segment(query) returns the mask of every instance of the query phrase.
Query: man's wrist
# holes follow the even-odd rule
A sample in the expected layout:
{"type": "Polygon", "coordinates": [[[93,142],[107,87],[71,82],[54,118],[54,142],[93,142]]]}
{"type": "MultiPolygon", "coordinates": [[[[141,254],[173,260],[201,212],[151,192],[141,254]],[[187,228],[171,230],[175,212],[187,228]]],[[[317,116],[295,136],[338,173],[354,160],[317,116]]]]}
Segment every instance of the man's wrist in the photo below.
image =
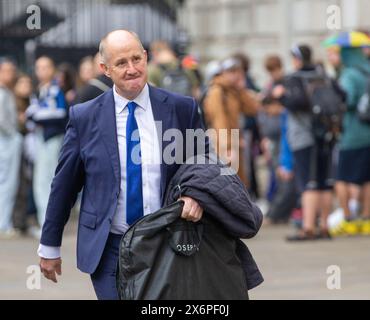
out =
{"type": "Polygon", "coordinates": [[[61,248],[59,247],[47,246],[40,243],[40,244],[37,251],[39,257],[46,259],[57,259],[61,257],[61,248]]]}

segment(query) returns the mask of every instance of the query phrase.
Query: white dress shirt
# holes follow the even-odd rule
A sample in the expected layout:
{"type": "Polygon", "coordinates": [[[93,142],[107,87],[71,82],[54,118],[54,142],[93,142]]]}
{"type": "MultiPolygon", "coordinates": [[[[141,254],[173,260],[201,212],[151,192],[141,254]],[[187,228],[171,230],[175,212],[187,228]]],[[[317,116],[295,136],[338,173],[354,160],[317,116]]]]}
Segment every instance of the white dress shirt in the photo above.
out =
{"type": "MultiPolygon", "coordinates": [[[[139,129],[141,153],[142,157],[142,178],[144,215],[154,212],[160,208],[160,178],[161,180],[160,165],[161,151],[159,148],[159,142],[157,138],[157,132],[150,99],[148,85],[145,85],[142,91],[134,101],[137,105],[135,112],[135,117],[139,129]]],[[[116,91],[116,87],[114,85],[113,90],[115,104],[118,144],[121,172],[120,194],[118,201],[117,210],[113,218],[111,228],[111,232],[117,234],[122,234],[127,230],[128,226],[126,222],[126,126],[128,114],[128,109],[127,104],[131,101],[119,95],[116,91]]],[[[38,255],[43,258],[52,259],[60,257],[60,247],[51,247],[40,244],[38,250],[38,255]]]]}

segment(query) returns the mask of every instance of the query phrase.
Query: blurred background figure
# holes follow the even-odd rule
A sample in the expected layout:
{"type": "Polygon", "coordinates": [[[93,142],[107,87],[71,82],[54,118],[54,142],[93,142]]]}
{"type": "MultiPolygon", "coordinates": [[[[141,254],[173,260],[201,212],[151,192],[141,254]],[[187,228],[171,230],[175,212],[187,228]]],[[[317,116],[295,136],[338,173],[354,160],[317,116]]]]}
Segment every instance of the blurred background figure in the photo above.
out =
{"type": "MultiPolygon", "coordinates": [[[[370,47],[367,43],[367,45],[363,45],[362,48],[364,54],[368,61],[370,62],[370,47]]],[[[370,38],[370,31],[368,30],[360,29],[359,32],[362,33],[368,37],[369,40],[370,38]]]]}
{"type": "Polygon", "coordinates": [[[264,221],[265,224],[274,223],[281,223],[288,222],[291,215],[292,211],[297,205],[297,195],[294,181],[293,162],[293,157],[287,139],[287,113],[283,105],[276,99],[272,98],[272,92],[275,86],[284,84],[284,72],[282,62],[279,56],[275,55],[271,55],[265,58],[265,68],[271,78],[261,94],[263,108],[259,114],[258,121],[262,136],[262,149],[265,160],[269,169],[269,185],[267,191],[266,198],[271,202],[264,221]]]}
{"type": "Polygon", "coordinates": [[[96,70],[93,56],[87,56],[82,59],[81,60],[78,67],[78,73],[76,81],[77,89],[79,89],[88,83],[89,81],[95,77],[96,70]]]}
{"type": "MultiPolygon", "coordinates": [[[[88,79],[86,75],[83,76],[86,81],[84,85],[80,88],[73,103],[73,104],[82,103],[95,98],[106,91],[110,89],[113,85],[111,79],[106,76],[100,66],[101,58],[99,53],[96,53],[93,60],[93,66],[94,74],[93,78],[88,79]]],[[[86,60],[85,63],[89,63],[86,60]]]]}
{"type": "Polygon", "coordinates": [[[256,83],[254,79],[250,73],[250,63],[251,65],[250,59],[245,53],[239,52],[232,55],[232,57],[236,59],[240,62],[245,76],[246,86],[249,89],[256,92],[259,92],[260,90],[259,86],[256,83]]]}
{"type": "Polygon", "coordinates": [[[74,67],[70,64],[65,62],[58,65],[56,74],[56,78],[58,85],[62,91],[64,95],[66,102],[68,106],[71,106],[76,97],[76,73],[74,67]]]}
{"type": "Polygon", "coordinates": [[[222,66],[220,61],[216,60],[212,60],[205,66],[204,75],[204,83],[200,99],[199,100],[199,113],[206,129],[208,128],[209,124],[207,123],[207,119],[205,118],[204,107],[205,100],[207,96],[209,90],[212,85],[213,82],[217,82],[217,78],[222,74],[222,66]]]}
{"type": "Polygon", "coordinates": [[[27,74],[20,74],[17,79],[14,89],[18,116],[18,123],[19,131],[23,137],[21,163],[19,174],[19,183],[13,216],[14,228],[24,235],[27,231],[28,227],[28,212],[33,210],[29,208],[29,199],[33,197],[31,185],[32,181],[32,175],[33,159],[29,157],[27,149],[32,149],[33,146],[29,139],[30,137],[27,127],[27,123],[26,111],[30,103],[30,98],[33,91],[32,80],[27,74]]]}
{"type": "Polygon", "coordinates": [[[22,134],[25,134],[27,130],[26,127],[26,111],[30,103],[30,98],[32,94],[33,90],[32,80],[31,77],[22,73],[18,75],[18,76],[14,86],[14,92],[18,114],[18,119],[19,129],[22,134]]]}
{"type": "Polygon", "coordinates": [[[182,58],[181,63],[183,69],[188,70],[192,73],[193,73],[198,83],[198,88],[195,90],[197,90],[193,95],[198,98],[203,90],[204,90],[204,81],[202,73],[200,69],[199,61],[194,55],[188,54],[182,58]]]}
{"type": "Polygon", "coordinates": [[[363,49],[364,54],[368,61],[370,62],[370,47],[367,47],[363,49]]]}
{"type": "MultiPolygon", "coordinates": [[[[251,194],[254,199],[261,198],[260,191],[260,187],[257,176],[257,159],[261,154],[261,137],[256,115],[243,115],[241,121],[245,124],[242,124],[244,139],[245,143],[244,152],[245,153],[244,157],[246,173],[249,183],[248,187],[251,194]]],[[[250,94],[260,92],[259,88],[250,74],[250,59],[245,53],[236,53],[231,56],[239,61],[245,78],[245,88],[250,90],[250,94]]]]}
{"type": "Polygon", "coordinates": [[[45,55],[36,60],[35,68],[35,72],[38,82],[37,93],[31,98],[31,104],[26,112],[28,119],[34,124],[35,144],[35,152],[33,182],[33,187],[34,195],[37,211],[38,222],[41,228],[43,226],[51,184],[57,164],[67,121],[67,104],[64,95],[55,78],[56,72],[55,66],[53,60],[45,55]]]}
{"type": "Polygon", "coordinates": [[[208,89],[214,79],[220,75],[222,74],[222,65],[220,61],[216,60],[213,60],[206,64],[204,73],[205,85],[208,89]]]}
{"type": "Polygon", "coordinates": [[[281,120],[280,118],[284,108],[276,99],[271,98],[271,93],[272,89],[275,85],[282,84],[284,76],[281,59],[277,56],[271,56],[266,58],[265,67],[270,76],[270,81],[262,92],[261,94],[263,107],[259,113],[257,118],[261,136],[261,148],[267,164],[269,168],[269,180],[266,197],[268,201],[272,201],[277,187],[275,172],[278,166],[280,136],[281,134],[281,120]]]}
{"type": "Polygon", "coordinates": [[[337,227],[332,230],[333,235],[347,234],[351,235],[358,234],[370,235],[370,123],[360,119],[356,111],[360,102],[360,98],[365,94],[369,95],[370,73],[370,64],[361,48],[349,47],[341,48],[340,54],[343,67],[341,71],[339,80],[342,87],[346,94],[347,109],[343,123],[343,132],[340,140],[339,149],[339,159],[336,188],[337,195],[341,206],[344,211],[345,220],[337,227]],[[362,219],[358,220],[360,215],[362,219]]]}
{"type": "Polygon", "coordinates": [[[15,63],[8,59],[0,59],[0,238],[10,238],[16,236],[16,232],[13,228],[12,215],[14,207],[19,180],[19,171],[21,155],[21,147],[22,139],[18,129],[18,125],[17,108],[13,91],[17,73],[17,69],[15,63]]]}
{"type": "MultiPolygon", "coordinates": [[[[189,67],[185,68],[170,45],[165,41],[154,41],[150,47],[150,52],[151,60],[148,66],[148,82],[152,85],[165,89],[169,91],[181,94],[188,96],[192,96],[199,100],[201,94],[200,87],[201,85],[194,70],[189,67]]],[[[186,61],[184,62],[185,66],[187,66],[186,61]]]]}
{"type": "Polygon", "coordinates": [[[216,136],[212,137],[215,150],[224,161],[238,164],[236,169],[241,180],[248,186],[249,182],[246,175],[244,153],[245,144],[243,136],[240,132],[237,137],[237,141],[232,141],[231,129],[236,129],[241,130],[240,119],[243,114],[254,115],[258,112],[259,103],[253,94],[246,89],[244,71],[240,62],[234,58],[228,58],[223,61],[221,65],[222,71],[220,75],[214,76],[210,83],[204,102],[204,113],[207,126],[216,130],[216,136]],[[227,133],[226,137],[221,134],[223,128],[227,133]]]}
{"type": "Polygon", "coordinates": [[[338,79],[340,75],[340,71],[342,66],[340,54],[340,48],[336,46],[332,47],[327,48],[326,52],[327,56],[327,61],[328,59],[329,64],[333,69],[333,75],[335,79],[338,79]]]}
{"type": "Polygon", "coordinates": [[[341,108],[342,91],[323,73],[322,68],[317,68],[313,63],[311,47],[304,45],[294,45],[291,50],[292,62],[295,72],[286,80],[284,85],[276,86],[273,90],[273,97],[278,98],[288,111],[287,137],[289,145],[293,153],[295,178],[298,191],[301,196],[301,202],[303,213],[303,225],[301,230],[295,235],[288,237],[289,241],[313,240],[319,238],[329,239],[330,235],[328,229],[327,220],[333,204],[333,191],[334,180],[332,174],[332,156],[333,146],[335,142],[332,132],[320,122],[316,115],[323,110],[328,111],[334,108],[335,112],[341,108]],[[316,233],[316,227],[317,217],[319,217],[319,227],[316,233]],[[315,110],[316,106],[320,106],[320,110],[315,110]]]}

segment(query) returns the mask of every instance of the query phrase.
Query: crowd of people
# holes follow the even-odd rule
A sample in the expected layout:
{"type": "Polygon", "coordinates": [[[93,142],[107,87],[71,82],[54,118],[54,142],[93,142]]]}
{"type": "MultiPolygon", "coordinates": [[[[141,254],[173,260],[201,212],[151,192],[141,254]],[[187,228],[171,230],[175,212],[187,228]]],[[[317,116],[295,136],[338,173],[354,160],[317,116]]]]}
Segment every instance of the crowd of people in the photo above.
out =
{"type": "Polygon", "coordinates": [[[290,52],[293,72],[289,74],[284,73],[282,60],[276,54],[265,58],[265,68],[271,80],[262,90],[258,90],[249,76],[243,55],[238,54],[219,62],[213,61],[208,65],[211,76],[203,106],[205,122],[209,127],[220,129],[241,128],[239,150],[232,150],[229,141],[224,141],[228,155],[219,154],[229,161],[235,151],[239,152],[240,161],[245,167],[239,167],[238,173],[247,184],[254,197],[261,197],[256,186],[255,163],[256,155],[263,155],[269,174],[269,181],[265,196],[270,203],[265,219],[265,224],[293,221],[298,231],[286,237],[288,241],[327,239],[340,235],[370,235],[370,124],[368,118],[360,116],[358,110],[360,104],[369,97],[369,79],[370,56],[367,48],[349,46],[342,48],[335,46],[327,48],[328,60],[336,74],[330,77],[323,64],[314,62],[312,48],[307,45],[295,45],[290,52]],[[328,217],[334,211],[343,218],[329,226],[328,217]]]}
{"type": "Polygon", "coordinates": [[[87,56],[81,60],[77,75],[73,67],[67,63],[63,63],[57,66],[51,57],[41,56],[35,62],[34,75],[28,75],[19,71],[14,60],[7,57],[0,60],[0,187],[0,238],[11,238],[29,234],[39,239],[44,220],[49,196],[51,183],[55,172],[68,118],[68,109],[71,105],[89,100],[111,88],[112,84],[110,79],[104,76],[99,67],[99,54],[94,57],[87,56]]]}
{"type": "MultiPolygon", "coordinates": [[[[370,76],[370,49],[349,47],[331,47],[327,49],[327,59],[335,73],[330,77],[323,63],[315,63],[313,49],[307,45],[296,45],[290,50],[293,73],[285,74],[282,59],[277,55],[266,56],[264,66],[270,81],[260,89],[250,75],[250,62],[246,54],[236,53],[224,59],[211,61],[203,69],[192,55],[179,57],[170,45],[163,41],[156,41],[151,44],[148,83],[181,94],[192,96],[197,100],[205,127],[219,131],[225,128],[228,133],[225,138],[220,134],[212,139],[213,145],[220,158],[231,163],[237,158],[237,173],[255,199],[266,198],[270,204],[265,216],[265,224],[295,222],[298,231],[286,239],[290,241],[328,239],[340,235],[370,235],[370,121],[359,117],[357,110],[369,90],[370,76]],[[268,176],[267,189],[262,191],[257,172],[257,161],[260,157],[264,159],[268,176]],[[328,218],[337,206],[343,211],[343,219],[334,226],[328,225],[328,218]],[[236,144],[231,140],[233,128],[240,130],[236,144]]],[[[56,65],[51,57],[41,56],[35,62],[35,74],[31,76],[20,72],[11,57],[0,60],[0,238],[10,238],[29,233],[38,238],[44,220],[52,180],[57,164],[67,122],[69,106],[90,100],[111,88],[112,83],[99,66],[100,58],[98,54],[82,59],[76,71],[69,63],[56,65]]]]}

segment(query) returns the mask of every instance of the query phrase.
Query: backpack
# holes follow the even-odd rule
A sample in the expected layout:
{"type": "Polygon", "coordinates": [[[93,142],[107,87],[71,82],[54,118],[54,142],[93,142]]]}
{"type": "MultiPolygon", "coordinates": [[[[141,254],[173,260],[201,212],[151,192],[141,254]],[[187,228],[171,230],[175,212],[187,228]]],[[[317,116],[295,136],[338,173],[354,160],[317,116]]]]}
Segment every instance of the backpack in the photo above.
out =
{"type": "Polygon", "coordinates": [[[169,91],[187,96],[192,96],[192,85],[188,75],[180,65],[175,68],[169,68],[161,65],[161,69],[163,74],[161,84],[161,88],[165,89],[169,91]]]}
{"type": "Polygon", "coordinates": [[[344,99],[344,94],[336,83],[322,72],[315,70],[311,71],[297,72],[295,75],[301,79],[307,100],[310,112],[312,116],[312,128],[314,139],[331,142],[338,137],[341,130],[342,119],[345,110],[344,99]]]}
{"type": "Polygon", "coordinates": [[[360,121],[362,121],[368,124],[370,124],[370,73],[366,71],[362,70],[358,70],[360,71],[366,76],[368,77],[366,89],[364,93],[361,97],[357,105],[356,113],[360,121]]]}

